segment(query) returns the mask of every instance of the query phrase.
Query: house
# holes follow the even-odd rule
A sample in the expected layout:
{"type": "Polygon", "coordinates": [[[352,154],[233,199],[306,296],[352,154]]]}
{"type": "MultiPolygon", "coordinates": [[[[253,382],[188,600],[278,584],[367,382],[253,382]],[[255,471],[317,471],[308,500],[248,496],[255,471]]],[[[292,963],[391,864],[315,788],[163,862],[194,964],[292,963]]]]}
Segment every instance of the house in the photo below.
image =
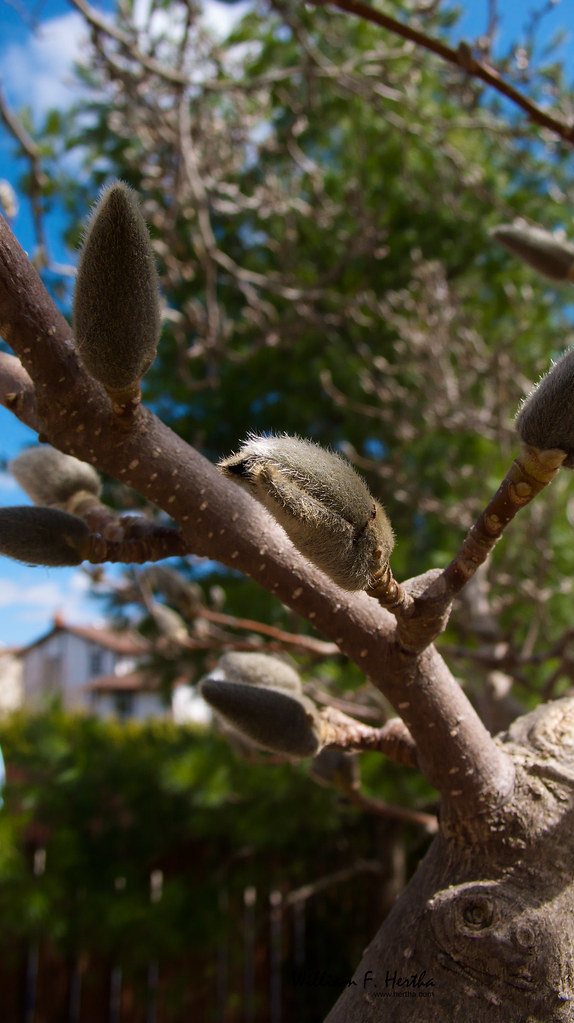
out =
{"type": "Polygon", "coordinates": [[[23,702],[22,664],[19,648],[1,648],[0,653],[0,716],[6,715],[22,706],[23,702]]]}
{"type": "Polygon", "coordinates": [[[140,634],[132,630],[119,631],[107,626],[74,626],[65,624],[61,616],[56,616],[49,631],[26,647],[0,650],[0,716],[22,707],[39,712],[56,702],[65,709],[105,717],[145,720],[150,718],[169,717],[177,724],[205,724],[211,720],[211,711],[186,677],[175,682],[170,705],[159,690],[146,666],[150,653],[150,645],[140,634]]]}
{"type": "Polygon", "coordinates": [[[154,716],[164,716],[170,711],[145,671],[139,670],[149,654],[149,646],[145,639],[131,630],[117,631],[110,627],[70,626],[57,616],[50,631],[20,651],[22,700],[23,705],[33,710],[40,710],[56,700],[66,709],[91,713],[105,717],[113,715],[125,718],[132,717],[142,719],[154,716]]]}

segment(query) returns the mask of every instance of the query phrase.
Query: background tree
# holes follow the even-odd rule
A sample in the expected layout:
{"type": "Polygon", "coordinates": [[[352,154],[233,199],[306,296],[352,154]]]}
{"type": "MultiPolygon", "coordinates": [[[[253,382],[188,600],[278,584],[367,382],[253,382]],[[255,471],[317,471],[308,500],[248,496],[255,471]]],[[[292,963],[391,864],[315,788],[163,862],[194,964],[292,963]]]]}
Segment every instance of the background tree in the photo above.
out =
{"type": "MultiPolygon", "coordinates": [[[[94,97],[82,110],[44,126],[54,146],[84,146],[90,175],[65,187],[76,239],[82,212],[101,183],[119,175],[140,192],[159,263],[166,323],[157,360],[144,385],[144,400],[177,434],[169,433],[142,408],[120,433],[111,423],[108,401],[63,343],[69,333],[7,241],[2,301],[2,333],[22,360],[33,384],[5,358],[5,401],[56,447],[94,464],[169,513],[182,529],[182,548],[246,573],[279,599],[273,602],[251,583],[223,576],[226,613],[242,607],[274,628],[310,633],[284,606],[317,627],[367,675],[409,726],[380,748],[420,767],[443,799],[441,834],[380,941],[384,947],[412,949],[406,973],[420,975],[427,945],[438,948],[441,1001],[416,1003],[420,1018],[467,1018],[471,976],[479,1021],[497,999],[507,1019],[521,1019],[533,1006],[536,1019],[569,1019],[571,992],[560,958],[566,956],[569,852],[543,876],[536,871],[533,848],[562,834],[557,805],[569,803],[565,750],[554,751],[553,784],[531,781],[545,773],[530,746],[549,746],[568,719],[569,703],[550,712],[550,726],[517,724],[504,751],[491,740],[431,643],[443,629],[454,592],[453,571],[440,575],[518,450],[511,418],[521,397],[568,339],[567,292],[548,286],[493,244],[487,229],[519,215],[550,228],[561,224],[571,191],[568,147],[484,93],[475,58],[488,58],[488,36],[473,48],[454,48],[456,71],[399,34],[329,10],[279,4],[251,11],[223,46],[207,38],[189,5],[152,6],[148,26],[136,31],[130,4],[108,25],[81,0],[74,1],[92,28],[92,47],[81,76],[94,97]],[[183,442],[214,460],[234,449],[249,429],[295,432],[340,449],[362,469],[391,516],[398,543],[391,563],[397,580],[432,567],[437,572],[405,586],[396,621],[371,598],[342,593],[300,559],[282,533],[183,442]],[[562,891],[564,919],[551,940],[545,912],[555,889],[562,891]],[[545,949],[538,967],[530,959],[534,947],[545,949]],[[15,282],[30,281],[25,301],[15,282]],[[536,787],[538,813],[527,801],[536,787]],[[521,777],[511,797],[513,773],[521,777]]],[[[570,679],[568,589],[572,572],[564,472],[531,511],[520,516],[486,568],[469,578],[441,647],[459,671],[492,732],[545,697],[563,694],[570,679]]],[[[569,102],[557,67],[529,68],[529,45],[499,65],[512,79],[520,55],[520,84],[532,103],[550,86],[559,118],[569,102]]],[[[413,1005],[351,988],[339,1018],[401,1018],[413,1005]]],[[[404,9],[401,19],[429,37],[457,38],[453,14],[447,11],[404,9]]],[[[358,708],[366,691],[337,656],[321,670],[352,690],[358,708]]],[[[380,970],[385,957],[376,944],[360,973],[380,970]]],[[[144,554],[158,553],[152,526],[144,554]]],[[[217,609],[198,613],[215,628],[217,609]]],[[[352,726],[336,744],[351,749],[352,726]]],[[[223,645],[212,627],[211,647],[223,645]]],[[[202,673],[194,650],[191,671],[202,673]]]]}

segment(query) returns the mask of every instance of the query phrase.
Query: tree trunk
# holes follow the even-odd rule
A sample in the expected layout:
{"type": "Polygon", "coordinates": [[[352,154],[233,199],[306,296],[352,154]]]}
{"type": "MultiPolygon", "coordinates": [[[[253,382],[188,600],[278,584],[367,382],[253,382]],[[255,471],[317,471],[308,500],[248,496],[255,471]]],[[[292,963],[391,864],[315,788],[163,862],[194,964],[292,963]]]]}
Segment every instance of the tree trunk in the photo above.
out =
{"type": "Polygon", "coordinates": [[[574,699],[567,698],[543,706],[518,720],[497,740],[514,761],[517,776],[513,796],[494,811],[465,820],[443,817],[440,832],[412,880],[368,948],[354,976],[324,1023],[423,1023],[457,1021],[468,1023],[561,1023],[574,1020],[574,699]]]}

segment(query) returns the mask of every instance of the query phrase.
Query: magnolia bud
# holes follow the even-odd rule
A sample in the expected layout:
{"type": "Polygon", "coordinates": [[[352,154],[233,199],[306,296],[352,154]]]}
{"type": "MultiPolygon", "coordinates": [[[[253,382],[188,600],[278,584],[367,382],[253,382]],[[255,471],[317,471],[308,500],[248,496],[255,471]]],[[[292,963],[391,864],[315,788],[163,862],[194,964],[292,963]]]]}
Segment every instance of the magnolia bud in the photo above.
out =
{"type": "Polygon", "coordinates": [[[23,506],[0,508],[0,553],[31,565],[62,566],[71,566],[80,564],[88,555],[90,534],[87,526],[82,519],[62,511],[51,508],[23,506]]]}
{"type": "Polygon", "coordinates": [[[363,481],[345,459],[309,441],[284,435],[276,437],[250,436],[238,453],[221,461],[218,467],[228,477],[247,486],[253,494],[279,522],[299,551],[345,590],[366,590],[388,560],[394,543],[391,525],[381,505],[374,499],[363,481]]]}
{"type": "Polygon", "coordinates": [[[500,225],[491,230],[490,234],[506,248],[540,273],[554,280],[574,280],[574,245],[561,240],[551,233],[541,228],[518,224],[512,225],[500,225]]]}
{"type": "Polygon", "coordinates": [[[303,696],[299,674],[285,662],[265,654],[235,652],[223,655],[218,665],[200,684],[200,690],[206,702],[240,733],[257,745],[274,752],[300,757],[313,756],[320,749],[320,724],[318,712],[310,700],[303,696]]]}
{"type": "Polygon", "coordinates": [[[360,786],[360,775],[357,754],[343,752],[331,749],[323,749],[311,762],[309,766],[309,773],[313,780],[324,786],[338,789],[343,791],[357,790],[360,786]]]}
{"type": "Polygon", "coordinates": [[[171,608],[158,602],[153,601],[149,609],[151,617],[160,635],[177,644],[185,643],[189,638],[189,634],[184,621],[180,615],[171,608]]]}
{"type": "Polygon", "coordinates": [[[267,750],[295,757],[314,756],[320,748],[319,723],[317,712],[309,700],[302,696],[289,695],[276,689],[239,683],[224,682],[208,677],[200,685],[201,694],[209,705],[223,717],[238,731],[255,744],[267,750]]]}
{"type": "Polygon", "coordinates": [[[515,423],[517,431],[523,442],[541,450],[560,449],[568,454],[562,465],[567,468],[574,469],[574,347],[565,353],[540,380],[520,406],[515,423]]]}
{"type": "Polygon", "coordinates": [[[78,351],[89,373],[104,386],[115,402],[127,401],[139,393],[139,383],[155,357],[161,326],[157,272],[148,231],[135,193],[124,183],[118,181],[104,190],[88,224],[79,264],[74,296],[74,330],[78,351]]]}
{"type": "Polygon", "coordinates": [[[141,574],[154,591],[160,592],[169,603],[174,605],[185,614],[193,614],[202,604],[202,591],[200,586],[185,579],[179,572],[167,565],[161,564],[152,564],[141,574]]]}
{"type": "Polygon", "coordinates": [[[276,657],[262,653],[242,652],[237,651],[223,655],[218,662],[218,667],[210,674],[209,678],[216,678],[231,682],[241,682],[279,690],[286,692],[301,693],[302,689],[301,679],[297,671],[291,665],[276,657]]]}
{"type": "Polygon", "coordinates": [[[38,505],[65,505],[69,499],[79,492],[87,492],[99,498],[101,490],[101,479],[93,467],[48,445],[40,445],[25,450],[8,463],[9,470],[26,493],[38,505]]]}

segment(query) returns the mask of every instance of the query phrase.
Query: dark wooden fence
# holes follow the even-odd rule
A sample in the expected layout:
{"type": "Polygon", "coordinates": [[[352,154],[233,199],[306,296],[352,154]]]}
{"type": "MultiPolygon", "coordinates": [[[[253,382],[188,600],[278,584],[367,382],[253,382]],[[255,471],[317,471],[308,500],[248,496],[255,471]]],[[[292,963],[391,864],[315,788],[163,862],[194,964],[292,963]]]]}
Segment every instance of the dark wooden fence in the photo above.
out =
{"type": "MultiPolygon", "coordinates": [[[[178,959],[154,959],[125,968],[121,950],[108,959],[87,948],[65,955],[45,939],[24,942],[10,940],[10,921],[3,920],[0,962],[0,1023],[319,1023],[348,980],[364,946],[381,919],[381,872],[376,862],[358,862],[354,866],[312,879],[303,888],[262,891],[250,885],[232,895],[223,887],[212,910],[225,918],[216,947],[203,946],[178,959]]],[[[162,899],[163,874],[157,869],[150,878],[151,903],[162,899]]],[[[41,847],[33,858],[35,873],[41,875],[47,867],[41,847]]]]}

